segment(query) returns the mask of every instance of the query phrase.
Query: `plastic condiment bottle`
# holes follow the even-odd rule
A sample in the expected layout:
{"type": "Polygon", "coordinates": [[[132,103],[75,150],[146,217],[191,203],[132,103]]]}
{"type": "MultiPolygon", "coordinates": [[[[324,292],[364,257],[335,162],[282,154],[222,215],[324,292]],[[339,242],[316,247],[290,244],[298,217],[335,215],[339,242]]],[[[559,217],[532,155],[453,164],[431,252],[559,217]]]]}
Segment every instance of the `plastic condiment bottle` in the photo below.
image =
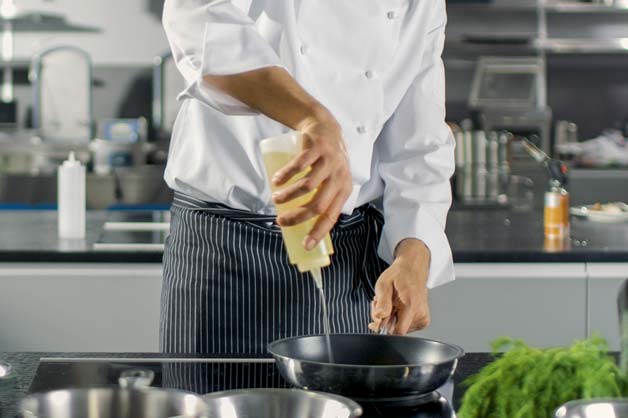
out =
{"type": "Polygon", "coordinates": [[[60,238],[69,239],[81,239],[85,238],[86,198],[86,180],[85,167],[75,157],[74,152],[70,152],[68,159],[58,168],[58,233],[60,238]]]}
{"type": "MultiPolygon", "coordinates": [[[[315,225],[317,217],[294,226],[281,228],[285,246],[288,253],[290,263],[296,265],[300,272],[310,272],[318,287],[322,287],[320,269],[331,264],[330,256],[334,251],[329,233],[313,250],[306,251],[303,244],[305,238],[315,225]]],[[[267,174],[270,181],[272,191],[276,192],[294,183],[306,175],[310,170],[309,168],[296,175],[280,187],[276,187],[272,182],[272,178],[277,171],[282,168],[296,156],[301,150],[301,143],[300,134],[296,132],[290,133],[265,139],[261,141],[260,145],[267,174]]],[[[276,205],[277,214],[279,215],[294,208],[307,204],[317,191],[315,190],[308,194],[283,204],[276,205]]]]}

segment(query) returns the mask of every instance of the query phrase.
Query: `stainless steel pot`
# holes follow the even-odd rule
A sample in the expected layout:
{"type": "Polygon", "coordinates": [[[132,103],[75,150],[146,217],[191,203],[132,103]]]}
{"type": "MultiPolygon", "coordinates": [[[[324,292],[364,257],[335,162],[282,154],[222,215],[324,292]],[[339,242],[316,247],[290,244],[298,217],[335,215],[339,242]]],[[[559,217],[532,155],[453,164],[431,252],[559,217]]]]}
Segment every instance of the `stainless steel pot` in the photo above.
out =
{"type": "Polygon", "coordinates": [[[453,376],[459,358],[465,354],[460,347],[436,341],[413,337],[366,334],[338,334],[330,336],[334,362],[329,362],[324,336],[311,336],[290,338],[274,342],[269,345],[269,352],[276,358],[279,371],[287,381],[300,388],[340,394],[354,399],[371,398],[395,398],[430,393],[442,386],[453,376]]]}
{"type": "Polygon", "coordinates": [[[138,370],[131,370],[122,374],[119,379],[120,387],[102,388],[91,388],[60,390],[31,395],[24,399],[20,405],[23,417],[28,418],[167,418],[171,417],[184,418],[208,418],[207,406],[201,397],[195,394],[182,391],[162,389],[149,387],[154,375],[152,371],[138,370]]]}
{"type": "Polygon", "coordinates": [[[339,396],[323,393],[307,391],[296,389],[245,389],[211,393],[203,397],[207,404],[209,415],[213,418],[293,418],[297,417],[318,418],[354,418],[362,415],[362,408],[355,402],[339,396]]]}
{"type": "Polygon", "coordinates": [[[555,414],[555,418],[621,418],[628,417],[628,399],[595,399],[593,400],[582,400],[569,402],[558,409],[555,414]]]}

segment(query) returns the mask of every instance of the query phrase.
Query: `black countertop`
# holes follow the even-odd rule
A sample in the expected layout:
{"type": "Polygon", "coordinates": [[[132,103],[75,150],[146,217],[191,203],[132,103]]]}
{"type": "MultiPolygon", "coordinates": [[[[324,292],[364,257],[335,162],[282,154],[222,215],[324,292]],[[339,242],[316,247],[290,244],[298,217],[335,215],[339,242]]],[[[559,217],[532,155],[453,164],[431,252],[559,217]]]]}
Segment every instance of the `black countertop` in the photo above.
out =
{"type": "MultiPolygon", "coordinates": [[[[139,357],[146,358],[172,357],[173,356],[156,353],[143,354],[133,353],[4,353],[0,352],[0,360],[10,363],[13,367],[16,374],[15,378],[4,383],[0,384],[0,418],[16,418],[18,403],[27,393],[38,366],[39,359],[43,357],[94,357],[135,358],[139,357]]],[[[492,355],[485,353],[467,353],[460,361],[454,377],[455,388],[454,393],[454,405],[458,407],[460,399],[464,392],[463,387],[460,383],[470,376],[474,374],[491,361],[492,355]]]]}
{"type": "MultiPolygon", "coordinates": [[[[628,224],[601,224],[579,219],[572,219],[572,238],[560,244],[562,249],[543,242],[542,214],[538,212],[518,213],[505,210],[452,210],[448,219],[447,230],[455,262],[628,262],[628,224]]],[[[108,220],[144,220],[148,217],[162,217],[163,213],[145,213],[90,211],[87,215],[87,232],[85,241],[58,240],[56,228],[56,212],[40,211],[1,211],[0,216],[0,262],[107,262],[160,263],[162,258],[162,252],[157,250],[127,251],[97,251],[92,245],[101,238],[103,223],[108,220]]],[[[128,236],[132,240],[144,239],[137,234],[128,236]]]]}

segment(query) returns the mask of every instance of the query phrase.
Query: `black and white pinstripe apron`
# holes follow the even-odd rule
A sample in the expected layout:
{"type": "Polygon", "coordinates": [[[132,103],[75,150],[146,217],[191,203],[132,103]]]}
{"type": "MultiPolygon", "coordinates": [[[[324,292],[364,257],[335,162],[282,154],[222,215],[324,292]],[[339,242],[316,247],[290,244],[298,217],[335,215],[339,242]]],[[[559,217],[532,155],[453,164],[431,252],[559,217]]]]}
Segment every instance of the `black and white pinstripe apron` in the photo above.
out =
{"type": "MultiPolygon", "coordinates": [[[[313,280],[289,264],[279,228],[274,222],[274,216],[259,215],[205,202],[177,193],[173,202],[170,234],[166,241],[160,324],[160,347],[163,352],[176,353],[265,353],[268,342],[285,337],[322,333],[323,329],[319,295],[313,280]]],[[[331,234],[335,251],[331,266],[322,270],[332,333],[368,333],[370,302],[374,294],[374,284],[379,275],[387,266],[376,254],[383,221],[380,211],[369,205],[356,209],[352,215],[342,215],[331,234]]]]}

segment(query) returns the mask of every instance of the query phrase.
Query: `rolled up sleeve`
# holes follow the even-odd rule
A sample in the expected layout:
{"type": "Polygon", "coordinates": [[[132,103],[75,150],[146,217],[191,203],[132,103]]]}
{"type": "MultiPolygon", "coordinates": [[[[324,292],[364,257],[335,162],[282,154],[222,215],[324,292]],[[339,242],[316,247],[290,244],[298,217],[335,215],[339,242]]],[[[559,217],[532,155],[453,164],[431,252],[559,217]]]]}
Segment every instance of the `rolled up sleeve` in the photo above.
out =
{"type": "Polygon", "coordinates": [[[397,245],[406,238],[414,238],[423,241],[432,253],[427,286],[432,288],[453,280],[454,274],[452,254],[445,230],[447,214],[451,204],[450,178],[454,170],[454,141],[450,130],[445,122],[445,86],[444,67],[441,57],[444,41],[445,23],[428,34],[428,43],[423,57],[420,71],[398,107],[386,124],[376,143],[380,156],[379,173],[385,184],[383,203],[385,222],[379,248],[380,257],[392,263],[397,245]]]}
{"type": "Polygon", "coordinates": [[[257,112],[238,100],[210,86],[202,77],[209,75],[227,75],[240,73],[271,66],[282,66],[278,55],[265,39],[256,30],[255,23],[246,13],[246,11],[227,0],[166,0],[164,4],[163,24],[177,67],[185,80],[186,88],[180,96],[195,98],[224,113],[231,114],[256,114],[257,112]]]}

